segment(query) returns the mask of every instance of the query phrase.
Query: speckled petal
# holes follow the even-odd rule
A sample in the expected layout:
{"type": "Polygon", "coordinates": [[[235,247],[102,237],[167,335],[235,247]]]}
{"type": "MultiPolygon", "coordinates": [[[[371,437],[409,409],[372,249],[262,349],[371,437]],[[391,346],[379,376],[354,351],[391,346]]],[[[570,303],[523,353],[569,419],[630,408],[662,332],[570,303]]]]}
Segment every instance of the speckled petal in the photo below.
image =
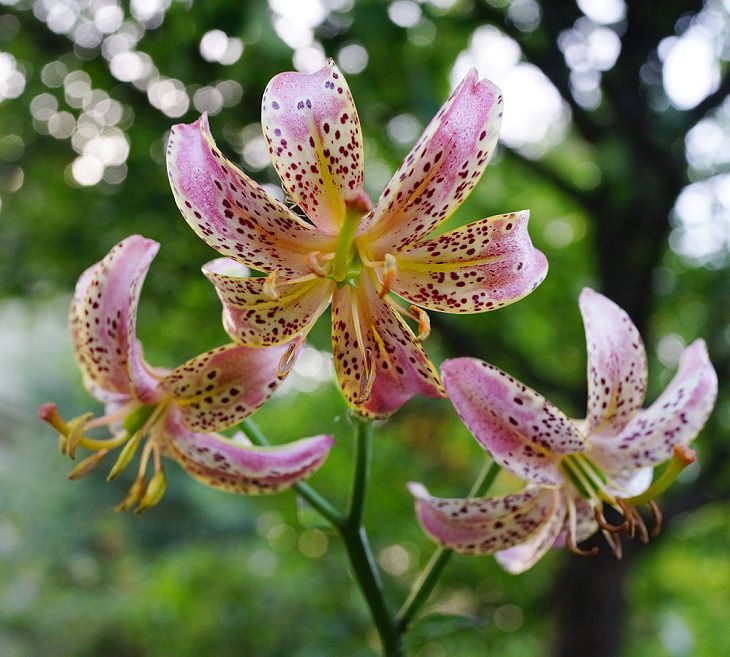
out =
{"type": "Polygon", "coordinates": [[[588,405],[586,433],[603,432],[614,434],[620,431],[641,408],[645,395],[648,375],[646,355],[641,337],[627,313],[608,298],[586,287],[581,293],[579,302],[585,328],[588,356],[588,405]]]}
{"type": "Polygon", "coordinates": [[[347,199],[363,186],[363,147],[359,119],[350,91],[344,78],[331,59],[322,69],[312,74],[289,72],[280,74],[273,78],[265,91],[262,103],[262,124],[272,160],[285,188],[292,198],[321,230],[332,235],[337,233],[344,219],[347,199]]]}
{"type": "Polygon", "coordinates": [[[561,485],[564,480],[559,467],[559,460],[562,455],[583,451],[587,445],[571,421],[556,407],[543,397],[494,366],[472,358],[459,358],[443,361],[442,376],[446,390],[458,414],[477,440],[499,464],[521,478],[534,483],[548,485],[561,485]]]}
{"type": "MultiPolygon", "coordinates": [[[[546,528],[557,523],[559,528],[562,524],[562,518],[559,514],[561,495],[557,489],[537,488],[501,497],[454,499],[433,498],[421,484],[410,484],[409,488],[415,499],[418,519],[426,534],[439,544],[458,553],[483,555],[494,553],[543,535],[546,528]]],[[[543,552],[552,545],[553,539],[543,552]]]]}
{"type": "Polygon", "coordinates": [[[607,436],[591,437],[592,452],[601,453],[594,459],[604,467],[610,476],[614,471],[628,476],[644,466],[655,466],[671,458],[674,446],[679,444],[688,445],[697,435],[709,417],[717,396],[717,375],[709,359],[705,342],[701,339],[695,341],[683,352],[678,372],[658,399],[647,409],[640,412],[617,437],[607,436]]]}
{"type": "Polygon", "coordinates": [[[287,489],[308,477],[322,465],[334,443],[332,436],[322,435],[302,439],[285,445],[273,447],[254,447],[228,439],[216,433],[196,433],[186,428],[174,407],[166,417],[166,437],[164,453],[175,460],[192,476],[208,486],[230,492],[249,495],[271,494],[287,489]]]}
{"type": "Polygon", "coordinates": [[[190,430],[207,432],[225,429],[238,423],[256,410],[273,394],[280,382],[277,376],[278,364],[288,345],[263,348],[255,348],[233,345],[226,345],[199,355],[173,370],[164,380],[164,384],[173,396],[174,401],[180,411],[181,419],[190,430]]]}
{"type": "Polygon", "coordinates": [[[231,275],[230,260],[218,259],[205,264],[202,271],[213,284],[224,306],[223,315],[224,328],[232,340],[240,344],[255,347],[278,345],[288,342],[297,335],[308,331],[329,304],[335,284],[332,280],[321,278],[290,284],[283,282],[278,288],[279,298],[273,299],[264,292],[265,278],[231,275]]]}
{"type": "Polygon", "coordinates": [[[356,290],[348,285],[336,290],[333,297],[332,314],[333,323],[332,332],[334,361],[338,380],[345,396],[364,415],[375,418],[384,417],[394,412],[414,395],[421,394],[430,397],[443,397],[444,393],[436,369],[402,318],[396,315],[387,302],[378,297],[370,273],[366,270],[361,276],[356,290]],[[375,379],[368,399],[363,403],[357,403],[361,394],[361,380],[364,375],[365,365],[355,326],[357,320],[364,347],[370,350],[375,367],[375,379]],[[352,315],[354,306],[357,318],[352,315]]]}
{"type": "Polygon", "coordinates": [[[329,251],[333,246],[332,240],[301,220],[284,205],[272,197],[259,185],[227,160],[216,146],[210,133],[206,114],[193,124],[177,124],[171,131],[167,149],[167,168],[175,200],[186,221],[203,240],[220,253],[261,271],[271,271],[279,267],[283,275],[290,276],[309,273],[305,263],[306,255],[313,251],[329,251]]]}
{"type": "Polygon", "coordinates": [[[143,360],[142,349],[135,332],[137,303],[145,276],[159,248],[159,243],[134,234],[114,246],[105,257],[82,274],[77,284],[69,314],[69,323],[73,349],[87,389],[102,402],[119,401],[134,396],[147,404],[159,399],[159,379],[143,360]]]}
{"type": "Polygon", "coordinates": [[[379,260],[387,253],[401,250],[428,233],[452,214],[467,197],[480,178],[494,152],[502,117],[502,96],[497,87],[487,80],[478,81],[477,71],[472,69],[435,116],[387,186],[369,218],[371,223],[364,236],[368,240],[371,259],[379,260]]]}
{"type": "Polygon", "coordinates": [[[527,231],[529,211],[491,217],[465,226],[412,246],[396,254],[397,274],[391,287],[394,292],[414,303],[428,309],[454,313],[473,313],[497,309],[521,299],[537,287],[545,277],[548,265],[545,256],[533,246],[527,231]]]}
{"type": "Polygon", "coordinates": [[[555,545],[564,526],[566,514],[566,507],[563,495],[554,490],[555,496],[555,506],[553,512],[537,533],[527,540],[510,548],[497,552],[494,557],[500,565],[512,574],[519,574],[528,570],[540,560],[545,554],[550,549],[555,545]]]}

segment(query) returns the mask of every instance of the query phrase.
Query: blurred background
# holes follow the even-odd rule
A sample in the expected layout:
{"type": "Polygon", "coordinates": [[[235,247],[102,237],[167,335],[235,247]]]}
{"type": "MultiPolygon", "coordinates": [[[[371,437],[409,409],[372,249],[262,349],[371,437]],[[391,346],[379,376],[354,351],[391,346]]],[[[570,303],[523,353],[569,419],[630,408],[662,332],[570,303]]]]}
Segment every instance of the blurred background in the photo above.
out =
{"type": "MultiPolygon", "coordinates": [[[[604,550],[592,561],[554,552],[526,575],[509,577],[489,558],[455,557],[426,611],[463,619],[423,625],[411,642],[411,654],[421,657],[496,655],[503,657],[713,656],[730,654],[730,513],[729,311],[728,252],[730,245],[730,2],[726,0],[648,2],[500,0],[239,0],[0,0],[0,652],[3,657],[141,657],[374,655],[376,643],[336,536],[298,522],[295,495],[247,499],[205,489],[170,464],[170,486],[161,505],[140,517],[113,512],[131,480],[105,483],[103,471],[71,484],[53,433],[36,419],[37,404],[54,399],[67,417],[92,408],[73,363],[64,317],[77,275],[134,231],[163,243],[143,291],[138,324],[150,363],[169,366],[227,341],[218,321],[219,303],[198,268],[214,255],[180,219],[167,184],[163,154],[169,126],[208,111],[218,145],[256,179],[278,190],[259,126],[261,96],[268,79],[284,70],[314,71],[332,56],[345,74],[359,108],[365,138],[367,187],[374,199],[454,85],[472,65],[500,86],[506,98],[500,150],[473,195],[449,222],[450,227],[501,212],[530,208],[532,239],[551,261],[548,279],[526,300],[498,312],[468,317],[432,315],[434,330],[425,347],[435,359],[468,354],[493,362],[536,388],[575,418],[585,414],[585,345],[576,297],[586,284],[606,293],[631,314],[645,338],[650,360],[650,402],[671,379],[682,348],[697,336],[705,337],[722,382],[716,411],[697,443],[700,459],[660,502],[668,519],[663,536],[614,563],[604,550]],[[476,618],[475,630],[456,632],[476,618]]],[[[437,496],[464,495],[484,462],[483,454],[446,402],[414,399],[377,431],[371,493],[365,516],[391,601],[397,606],[433,549],[416,524],[406,481],[423,480],[437,496]]],[[[254,417],[275,443],[332,430],[339,442],[313,484],[340,504],[345,500],[351,465],[349,421],[332,376],[328,322],[322,318],[286,387],[254,417]]]]}

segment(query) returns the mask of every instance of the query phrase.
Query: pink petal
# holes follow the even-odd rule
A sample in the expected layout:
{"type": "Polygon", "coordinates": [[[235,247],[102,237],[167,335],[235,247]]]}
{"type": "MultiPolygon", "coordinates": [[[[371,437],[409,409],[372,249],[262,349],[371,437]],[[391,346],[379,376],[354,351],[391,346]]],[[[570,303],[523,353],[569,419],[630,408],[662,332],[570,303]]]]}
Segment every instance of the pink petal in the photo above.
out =
{"type": "Polygon", "coordinates": [[[527,295],[541,283],[547,272],[547,261],[544,255],[533,247],[527,231],[529,210],[487,218],[411,246],[396,255],[397,275],[391,287],[399,295],[424,308],[455,313],[473,313],[496,309],[514,302],[527,295]]]}
{"type": "Polygon", "coordinates": [[[358,115],[350,91],[344,78],[331,59],[322,69],[312,74],[289,72],[280,74],[273,78],[267,87],[262,102],[262,125],[273,163],[287,192],[321,230],[333,236],[337,233],[345,217],[346,203],[363,185],[363,143],[358,115]]]}
{"type": "Polygon", "coordinates": [[[658,399],[647,409],[640,412],[623,430],[618,436],[607,436],[591,437],[592,453],[596,453],[595,460],[601,463],[609,476],[630,476],[645,466],[655,466],[670,459],[675,445],[687,445],[695,438],[706,422],[713,408],[717,395],[717,375],[709,359],[705,342],[699,338],[684,350],[678,372],[658,399]]]}
{"type": "Polygon", "coordinates": [[[69,315],[70,330],[74,352],[87,388],[98,400],[105,402],[121,402],[133,396],[146,403],[153,403],[159,399],[159,380],[143,359],[142,348],[136,337],[136,313],[139,296],[145,276],[159,248],[159,243],[134,234],[114,246],[105,257],[82,274],[77,284],[69,315]]]}
{"type": "Polygon", "coordinates": [[[263,348],[255,348],[233,345],[227,345],[197,356],[176,368],[165,378],[163,383],[173,396],[175,403],[179,410],[182,422],[191,430],[207,432],[221,430],[237,424],[256,410],[271,396],[280,383],[277,374],[278,364],[288,345],[263,348]]]}
{"type": "Polygon", "coordinates": [[[507,549],[496,553],[495,558],[500,565],[512,574],[519,574],[531,568],[559,540],[560,533],[564,526],[566,515],[566,507],[563,495],[559,491],[554,491],[556,499],[555,509],[537,533],[527,540],[507,549]]]}
{"type": "Polygon", "coordinates": [[[580,295],[580,308],[585,328],[588,356],[588,400],[587,433],[600,432],[615,433],[621,430],[641,408],[644,400],[647,381],[647,360],[641,336],[626,312],[606,297],[586,287],[580,295]]]}
{"type": "Polygon", "coordinates": [[[251,495],[271,494],[287,489],[308,477],[323,464],[334,442],[331,436],[321,435],[303,439],[284,445],[273,447],[254,447],[235,442],[216,433],[195,433],[185,427],[175,408],[171,408],[166,419],[166,433],[165,454],[175,460],[192,476],[206,485],[229,492],[251,495]]]}
{"type": "Polygon", "coordinates": [[[559,464],[561,455],[579,452],[586,448],[585,442],[573,424],[561,411],[542,396],[492,365],[470,358],[459,358],[443,361],[442,376],[446,390],[458,414],[477,440],[499,464],[517,476],[533,483],[547,485],[561,485],[564,481],[559,464]]]}
{"type": "Polygon", "coordinates": [[[359,278],[357,290],[347,285],[334,292],[332,310],[332,336],[334,361],[338,380],[345,396],[364,415],[378,418],[390,415],[415,394],[421,394],[430,397],[443,397],[444,393],[436,369],[402,318],[396,315],[387,302],[377,296],[371,274],[366,269],[359,278]],[[365,374],[365,364],[362,349],[357,336],[356,321],[359,328],[365,350],[369,348],[375,369],[375,379],[368,399],[361,404],[362,379],[365,374]]]}
{"type": "Polygon", "coordinates": [[[223,157],[210,134],[207,118],[205,114],[193,124],[177,124],[171,131],[167,151],[167,164],[172,190],[178,206],[187,222],[204,241],[219,252],[258,270],[269,271],[279,268],[284,275],[293,276],[309,273],[304,260],[309,252],[330,250],[333,246],[333,240],[317,232],[315,228],[303,222],[284,205],[272,197],[260,186],[223,157]]]}
{"type": "Polygon", "coordinates": [[[487,80],[478,81],[476,69],[472,69],[441,108],[388,184],[370,217],[371,224],[363,237],[369,241],[369,250],[374,259],[380,260],[388,252],[395,253],[427,234],[451,215],[469,195],[481,176],[495,150],[502,114],[502,96],[497,87],[487,80]]]}
{"type": "MultiPolygon", "coordinates": [[[[431,496],[422,484],[410,484],[409,489],[416,499],[416,511],[420,524],[428,536],[441,545],[462,554],[491,554],[543,535],[547,527],[561,526],[565,508],[561,505],[562,496],[558,490],[537,488],[503,497],[494,497],[455,499],[444,499],[431,496]]],[[[554,543],[554,538],[544,551],[554,543]]]]}
{"type": "Polygon", "coordinates": [[[289,284],[284,282],[278,287],[279,299],[273,299],[264,293],[265,278],[233,275],[227,259],[218,259],[205,264],[202,271],[215,287],[224,307],[223,316],[224,327],[231,339],[240,344],[256,347],[284,344],[292,340],[296,335],[307,332],[329,304],[336,283],[328,279],[316,278],[304,282],[289,284]]]}

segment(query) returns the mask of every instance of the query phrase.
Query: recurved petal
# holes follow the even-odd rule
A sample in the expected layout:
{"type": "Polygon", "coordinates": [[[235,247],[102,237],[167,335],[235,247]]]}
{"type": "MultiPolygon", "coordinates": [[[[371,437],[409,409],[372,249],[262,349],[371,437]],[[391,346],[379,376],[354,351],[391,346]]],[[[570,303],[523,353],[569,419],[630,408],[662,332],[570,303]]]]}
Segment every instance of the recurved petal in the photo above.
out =
{"type": "Polygon", "coordinates": [[[411,246],[396,255],[397,274],[391,288],[399,295],[424,308],[453,313],[474,313],[496,309],[521,299],[537,287],[545,277],[548,265],[545,256],[533,246],[527,231],[529,210],[516,213],[498,215],[465,226],[411,246]]]}
{"type": "MultiPolygon", "coordinates": [[[[558,532],[562,522],[560,499],[561,495],[557,489],[537,488],[501,497],[492,497],[457,499],[444,499],[431,496],[423,485],[412,483],[408,488],[415,498],[417,516],[422,527],[428,536],[441,545],[462,554],[491,554],[543,536],[548,528],[558,523],[558,532]]],[[[554,540],[544,548],[543,553],[553,544],[554,540]]]]}
{"type": "Polygon", "coordinates": [[[458,414],[477,440],[499,464],[517,476],[533,483],[547,485],[559,485],[565,481],[558,465],[562,455],[583,451],[586,447],[585,442],[573,424],[561,411],[545,398],[494,366],[472,358],[459,358],[443,361],[442,376],[447,393],[458,414]]]}
{"type": "Polygon", "coordinates": [[[370,273],[366,270],[360,277],[356,290],[347,285],[334,292],[332,310],[332,336],[335,367],[338,380],[346,398],[363,415],[376,418],[384,417],[394,412],[414,395],[421,394],[430,397],[443,397],[444,393],[436,369],[402,318],[396,315],[386,301],[378,297],[370,273]],[[361,402],[364,389],[363,379],[369,375],[366,353],[370,354],[375,377],[367,401],[361,402]]]}
{"type": "Polygon", "coordinates": [[[100,401],[121,401],[125,398],[135,397],[146,403],[152,403],[159,398],[159,379],[144,361],[141,346],[136,337],[136,311],[142,283],[159,247],[158,243],[133,234],[113,247],[103,259],[84,272],[77,283],[69,314],[69,324],[74,352],[88,390],[100,401]]]}
{"type": "Polygon", "coordinates": [[[203,115],[196,123],[175,125],[171,131],[167,149],[167,168],[175,200],[186,221],[203,240],[223,255],[233,258],[255,269],[269,272],[277,268],[286,276],[299,275],[308,272],[305,262],[306,254],[313,251],[328,251],[334,245],[332,240],[304,222],[224,157],[216,146],[210,133],[207,116],[203,115]]]}
{"type": "Polygon", "coordinates": [[[371,223],[365,234],[372,259],[381,259],[385,253],[398,251],[425,235],[451,215],[467,197],[478,181],[492,156],[497,141],[502,113],[502,95],[498,88],[488,80],[478,81],[477,71],[473,68],[441,108],[386,187],[369,219],[371,223]]]}
{"type": "Polygon", "coordinates": [[[168,413],[166,420],[165,454],[174,459],[192,476],[208,486],[230,492],[249,495],[272,494],[286,489],[307,478],[322,465],[334,443],[332,436],[322,435],[306,438],[284,445],[272,447],[251,447],[215,433],[199,433],[189,430],[183,423],[177,411],[173,406],[168,413]]]}
{"type": "Polygon", "coordinates": [[[329,304],[335,285],[331,280],[314,276],[310,279],[297,283],[282,282],[277,288],[278,297],[274,298],[265,291],[266,278],[239,276],[231,268],[229,260],[221,258],[210,262],[203,266],[202,271],[215,287],[223,306],[223,325],[230,338],[240,344],[255,347],[278,345],[288,342],[297,335],[308,331],[329,304]]]}
{"type": "Polygon", "coordinates": [[[646,466],[655,466],[670,459],[675,445],[688,445],[697,435],[709,417],[717,396],[717,375],[709,359],[705,342],[699,338],[684,350],[678,372],[661,395],[649,408],[639,412],[617,437],[605,436],[590,438],[593,450],[601,455],[597,458],[610,476],[615,472],[626,477],[646,466]]]}
{"type": "Polygon", "coordinates": [[[312,74],[293,72],[282,73],[273,78],[267,87],[262,102],[262,125],[273,163],[287,192],[321,230],[331,235],[337,233],[344,219],[347,201],[363,187],[363,150],[360,123],[351,93],[343,76],[331,59],[323,68],[312,74]]]}
{"type": "Polygon", "coordinates": [[[627,313],[608,298],[586,287],[581,293],[579,303],[585,329],[588,355],[588,389],[587,434],[604,432],[614,434],[620,431],[640,409],[644,400],[648,375],[646,355],[641,337],[627,313]]]}
{"type": "Polygon", "coordinates": [[[258,408],[273,394],[280,382],[277,376],[278,364],[288,345],[262,348],[256,348],[234,345],[226,345],[200,355],[175,368],[163,381],[180,412],[181,421],[191,430],[206,432],[222,430],[240,422],[258,408]]]}

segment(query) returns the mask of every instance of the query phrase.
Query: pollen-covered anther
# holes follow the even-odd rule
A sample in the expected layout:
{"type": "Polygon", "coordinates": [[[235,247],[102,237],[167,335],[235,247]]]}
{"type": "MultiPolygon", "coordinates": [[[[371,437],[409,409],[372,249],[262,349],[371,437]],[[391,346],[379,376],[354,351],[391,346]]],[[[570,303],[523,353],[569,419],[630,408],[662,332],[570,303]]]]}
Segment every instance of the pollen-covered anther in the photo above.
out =
{"type": "Polygon", "coordinates": [[[329,256],[323,256],[318,250],[307,254],[305,258],[305,264],[311,272],[322,278],[326,277],[328,272],[325,268],[326,263],[334,257],[331,253],[329,256]]]}
{"type": "Polygon", "coordinates": [[[280,295],[277,288],[276,281],[278,270],[279,269],[275,269],[267,275],[263,285],[263,295],[272,300],[278,300],[280,297],[280,295]]]}
{"type": "Polygon", "coordinates": [[[652,513],[654,522],[653,527],[650,535],[654,538],[658,537],[661,532],[662,528],[663,519],[663,515],[660,508],[654,500],[649,500],[648,505],[652,513]]]}
{"type": "Polygon", "coordinates": [[[110,450],[106,449],[102,449],[92,454],[77,464],[68,474],[68,479],[73,480],[79,479],[85,476],[95,469],[104,458],[106,457],[110,450]]]}
{"type": "Polygon", "coordinates": [[[391,253],[385,253],[382,271],[382,287],[378,294],[381,299],[387,295],[395,282],[398,271],[396,259],[391,253]]]}
{"type": "Polygon", "coordinates": [[[431,330],[430,318],[426,311],[419,307],[412,304],[408,310],[417,317],[418,325],[417,341],[421,342],[425,341],[430,334],[431,330]]]}
{"type": "Polygon", "coordinates": [[[277,378],[281,380],[285,379],[291,371],[293,369],[299,349],[305,340],[305,335],[298,335],[289,345],[281,357],[277,369],[277,378]]]}

